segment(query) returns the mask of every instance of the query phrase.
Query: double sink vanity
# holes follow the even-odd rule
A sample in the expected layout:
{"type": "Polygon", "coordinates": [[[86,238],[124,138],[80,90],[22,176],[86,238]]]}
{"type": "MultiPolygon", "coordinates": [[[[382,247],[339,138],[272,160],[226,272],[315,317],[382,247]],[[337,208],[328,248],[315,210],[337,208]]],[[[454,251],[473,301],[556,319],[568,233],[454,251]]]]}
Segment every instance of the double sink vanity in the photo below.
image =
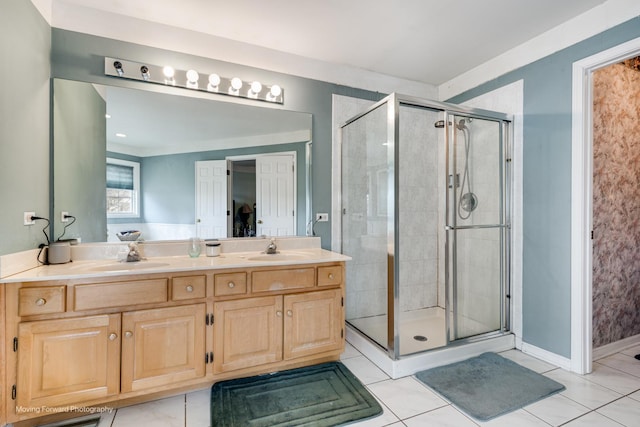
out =
{"type": "Polygon", "coordinates": [[[113,408],[207,387],[220,380],[278,371],[338,359],[344,348],[344,289],[346,256],[321,249],[317,238],[277,239],[279,253],[264,254],[265,239],[250,239],[240,244],[223,241],[221,256],[189,258],[183,242],[141,246],[146,259],[136,262],[116,262],[113,253],[119,245],[99,244],[91,248],[74,247],[74,261],[68,264],[41,266],[0,280],[0,307],[4,321],[4,341],[0,345],[0,373],[4,372],[0,405],[0,424],[32,425],[62,418],[85,415],[93,408],[113,408]]]}

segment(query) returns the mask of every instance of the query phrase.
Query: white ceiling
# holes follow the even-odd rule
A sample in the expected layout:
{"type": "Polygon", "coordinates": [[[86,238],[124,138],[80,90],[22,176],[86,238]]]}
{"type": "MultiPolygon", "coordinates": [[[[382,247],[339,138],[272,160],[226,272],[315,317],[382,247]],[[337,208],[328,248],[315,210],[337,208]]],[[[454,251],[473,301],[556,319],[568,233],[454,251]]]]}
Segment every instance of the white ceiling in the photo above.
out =
{"type": "MultiPolygon", "coordinates": [[[[605,2],[604,0],[316,0],[31,0],[37,5],[48,2],[54,10],[58,2],[67,7],[90,8],[242,42],[332,64],[339,64],[398,78],[435,85],[440,85],[605,2]]],[[[108,23],[117,29],[117,21],[108,23]]]]}

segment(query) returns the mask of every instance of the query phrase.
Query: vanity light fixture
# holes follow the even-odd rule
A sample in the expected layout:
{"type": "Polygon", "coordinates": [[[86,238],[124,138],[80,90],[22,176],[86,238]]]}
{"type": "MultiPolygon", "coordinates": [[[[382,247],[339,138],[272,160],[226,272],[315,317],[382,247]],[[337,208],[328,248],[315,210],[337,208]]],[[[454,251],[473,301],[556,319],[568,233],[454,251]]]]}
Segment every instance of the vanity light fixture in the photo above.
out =
{"type": "Polygon", "coordinates": [[[105,57],[105,75],[115,77],[173,86],[188,89],[252,99],[280,104],[284,104],[284,94],[280,85],[265,85],[258,81],[245,81],[238,77],[226,78],[214,73],[206,73],[207,78],[200,78],[201,73],[194,69],[183,70],[175,69],[170,66],[160,66],[115,58],[105,57]],[[128,73],[124,70],[135,70],[128,73]]]}

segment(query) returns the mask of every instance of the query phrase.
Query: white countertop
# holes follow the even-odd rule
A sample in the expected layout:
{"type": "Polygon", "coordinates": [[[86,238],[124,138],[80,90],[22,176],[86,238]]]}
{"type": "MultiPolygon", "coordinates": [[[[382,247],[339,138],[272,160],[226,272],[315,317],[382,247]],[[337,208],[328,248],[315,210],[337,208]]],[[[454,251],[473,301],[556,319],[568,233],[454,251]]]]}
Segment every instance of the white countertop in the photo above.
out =
{"type": "Polygon", "coordinates": [[[125,275],[183,272],[212,269],[261,267],[289,265],[295,266],[315,263],[340,262],[352,259],[342,254],[318,248],[308,248],[306,249],[284,250],[275,255],[267,255],[262,252],[236,252],[224,253],[216,257],[208,257],[203,254],[196,258],[191,258],[185,255],[181,256],[164,256],[150,257],[138,262],[119,262],[113,259],[89,260],[74,261],[66,264],[50,265],[44,265],[0,279],[0,283],[34,281],[77,279],[125,275]]]}

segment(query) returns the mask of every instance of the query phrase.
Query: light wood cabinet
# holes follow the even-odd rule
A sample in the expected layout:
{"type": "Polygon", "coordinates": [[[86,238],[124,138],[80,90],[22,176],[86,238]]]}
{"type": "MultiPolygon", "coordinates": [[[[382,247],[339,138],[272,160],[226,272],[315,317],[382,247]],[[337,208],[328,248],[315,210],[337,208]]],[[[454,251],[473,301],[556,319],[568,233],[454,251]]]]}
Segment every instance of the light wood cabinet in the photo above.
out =
{"type": "Polygon", "coordinates": [[[0,329],[4,328],[0,345],[0,373],[7,379],[0,392],[1,425],[31,420],[42,424],[59,419],[46,414],[63,411],[67,408],[90,406],[117,406],[149,400],[188,390],[210,387],[215,381],[276,371],[338,359],[344,347],[344,266],[342,262],[316,264],[207,269],[189,272],[125,274],[100,277],[1,284],[0,305],[5,315],[0,317],[0,329]],[[45,414],[32,408],[48,408],[45,414]]]}
{"type": "Polygon", "coordinates": [[[182,381],[200,378],[205,375],[205,304],[183,306],[123,313],[122,318],[122,368],[121,391],[128,392],[172,384],[182,381]]]}
{"type": "Polygon", "coordinates": [[[341,350],[343,345],[343,325],[344,321],[342,293],[340,289],[333,290],[220,302],[214,304],[214,372],[225,372],[262,364],[327,352],[341,350]]]}
{"type": "Polygon", "coordinates": [[[20,355],[18,359],[17,411],[65,405],[119,394],[120,350],[120,314],[67,319],[28,322],[20,323],[18,329],[18,336],[20,355]]]}

